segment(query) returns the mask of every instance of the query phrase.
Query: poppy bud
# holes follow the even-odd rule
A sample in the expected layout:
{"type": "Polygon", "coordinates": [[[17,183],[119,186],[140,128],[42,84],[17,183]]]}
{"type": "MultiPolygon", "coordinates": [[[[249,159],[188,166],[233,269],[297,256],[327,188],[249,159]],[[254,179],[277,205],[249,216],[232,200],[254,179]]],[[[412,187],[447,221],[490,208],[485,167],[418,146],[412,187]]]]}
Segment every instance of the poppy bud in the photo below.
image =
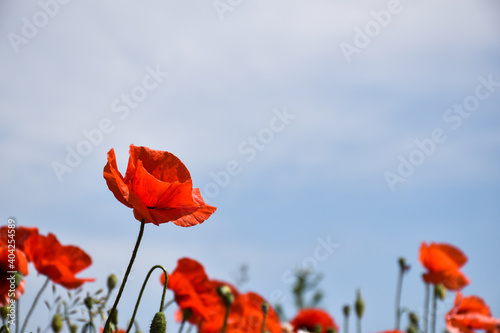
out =
{"type": "Polygon", "coordinates": [[[74,324],[70,325],[70,332],[72,333],[76,333],[78,330],[78,325],[74,324]]]}
{"type": "Polygon", "coordinates": [[[3,320],[4,321],[6,320],[9,313],[9,308],[6,306],[2,306],[0,309],[0,313],[1,317],[3,320]]]}
{"type": "Polygon", "coordinates": [[[232,292],[230,287],[226,285],[222,285],[217,288],[217,291],[219,295],[222,299],[226,307],[230,306],[234,301],[234,296],[232,292]]]}
{"type": "Polygon", "coordinates": [[[407,328],[406,333],[417,333],[419,332],[417,327],[413,325],[411,325],[407,328]]]}
{"type": "Polygon", "coordinates": [[[435,296],[437,297],[441,300],[444,300],[446,297],[446,289],[443,284],[439,284],[434,287],[435,296]]]}
{"type": "Polygon", "coordinates": [[[262,302],[261,306],[263,314],[266,315],[268,313],[269,307],[269,303],[265,301],[263,302],[262,302]]]}
{"type": "Polygon", "coordinates": [[[115,287],[117,283],[117,276],[114,274],[112,274],[108,276],[107,281],[107,287],[109,291],[113,290],[115,287]]]}
{"type": "Polygon", "coordinates": [[[118,311],[117,309],[113,309],[115,310],[109,313],[110,320],[110,323],[114,325],[116,327],[118,324],[118,311]]]}
{"type": "Polygon", "coordinates": [[[362,318],[364,311],[365,305],[363,299],[361,298],[361,294],[359,289],[357,289],[357,294],[356,298],[355,305],[356,314],[358,318],[362,318]]]}
{"type": "Polygon", "coordinates": [[[410,325],[412,325],[418,327],[418,325],[419,319],[417,314],[413,312],[412,311],[409,315],[410,325]]]}
{"type": "Polygon", "coordinates": [[[150,327],[150,333],[166,333],[166,325],[167,327],[165,315],[163,312],[157,312],[154,317],[150,327]]]}
{"type": "Polygon", "coordinates": [[[343,310],[343,312],[345,317],[349,317],[350,313],[350,306],[348,305],[344,305],[343,310]]]}
{"type": "Polygon", "coordinates": [[[88,310],[90,311],[92,309],[94,302],[94,300],[89,296],[88,296],[84,299],[84,303],[88,310]]]}
{"type": "Polygon", "coordinates": [[[51,327],[54,333],[59,333],[61,330],[63,326],[63,321],[62,316],[58,313],[56,313],[53,318],[52,320],[51,327]]]}

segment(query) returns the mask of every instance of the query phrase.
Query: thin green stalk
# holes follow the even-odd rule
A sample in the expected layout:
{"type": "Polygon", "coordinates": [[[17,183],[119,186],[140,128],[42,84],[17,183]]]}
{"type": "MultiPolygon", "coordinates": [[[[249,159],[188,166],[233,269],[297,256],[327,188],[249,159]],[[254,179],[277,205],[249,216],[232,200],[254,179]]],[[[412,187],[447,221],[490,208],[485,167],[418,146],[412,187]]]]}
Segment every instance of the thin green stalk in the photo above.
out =
{"type": "Polygon", "coordinates": [[[361,333],[361,318],[358,317],[357,320],[357,333],[361,333]]]}
{"type": "Polygon", "coordinates": [[[436,319],[437,301],[436,286],[434,286],[433,290],[434,290],[433,294],[432,307],[431,320],[432,318],[431,327],[431,333],[435,333],[436,329],[436,319]]]}
{"type": "Polygon", "coordinates": [[[181,321],[181,324],[179,328],[178,333],[181,333],[184,327],[186,320],[186,318],[182,318],[184,319],[181,321]]]}
{"type": "Polygon", "coordinates": [[[396,319],[395,330],[399,330],[400,324],[400,320],[401,312],[400,303],[402,291],[402,285],[403,281],[404,271],[405,270],[401,269],[400,272],[398,279],[397,289],[396,296],[396,319]]]}
{"type": "Polygon", "coordinates": [[[348,333],[348,315],[345,315],[344,318],[344,333],[348,333]]]}
{"type": "MultiPolygon", "coordinates": [[[[131,258],[124,277],[120,287],[119,291],[112,308],[109,313],[112,314],[116,309],[120,299],[132,267],[134,261],[137,254],[140,243],[143,235],[145,224],[144,218],[141,222],[140,230],[131,258]]],[[[105,323],[103,331],[104,333],[109,332],[109,328],[111,316],[109,314],[105,323]]]]}
{"type": "Polygon", "coordinates": [[[423,326],[423,331],[424,333],[428,333],[428,319],[429,307],[430,289],[430,285],[427,283],[425,283],[425,294],[424,309],[423,326]]]}
{"type": "Polygon", "coordinates": [[[35,307],[43,292],[49,283],[50,279],[48,277],[45,282],[37,294],[24,321],[23,325],[21,329],[21,333],[23,333],[25,329],[29,319],[35,307]]]}
{"type": "Polygon", "coordinates": [[[221,330],[221,333],[226,333],[227,327],[227,323],[229,315],[231,305],[229,304],[230,305],[226,305],[225,313],[224,318],[223,326],[221,330]]]}
{"type": "Polygon", "coordinates": [[[264,312],[263,314],[263,318],[261,327],[261,331],[259,332],[264,333],[265,333],[265,329],[267,314],[267,312],[264,312]]]}
{"type": "Polygon", "coordinates": [[[129,333],[135,321],[135,317],[139,306],[142,295],[145,289],[145,287],[152,273],[156,268],[160,268],[164,272],[165,276],[165,282],[163,288],[162,296],[160,305],[159,310],[159,312],[162,312],[163,306],[165,300],[165,296],[167,288],[168,280],[168,274],[166,270],[163,266],[159,265],[154,265],[149,271],[144,281],[139,294],[130,323],[125,333],[129,333]]]}

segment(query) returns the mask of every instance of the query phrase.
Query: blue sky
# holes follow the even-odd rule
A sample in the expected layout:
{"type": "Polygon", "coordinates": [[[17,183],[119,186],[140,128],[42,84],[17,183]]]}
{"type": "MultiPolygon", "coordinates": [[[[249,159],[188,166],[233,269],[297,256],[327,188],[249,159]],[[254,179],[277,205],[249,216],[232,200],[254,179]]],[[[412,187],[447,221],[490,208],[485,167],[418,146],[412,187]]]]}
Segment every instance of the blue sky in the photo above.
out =
{"type": "MultiPolygon", "coordinates": [[[[168,224],[159,227],[148,225],[121,310],[122,319],[127,318],[147,268],[160,263],[171,271],[179,258],[186,256],[202,261],[211,277],[228,280],[243,262],[249,265],[250,281],[241,288],[255,291],[267,298],[281,291],[291,305],[290,283],[282,276],[313,257],[320,237],[339,245],[326,259],[317,263],[317,270],[326,276],[320,286],[327,295],[322,305],[341,323],[341,306],[354,301],[355,291],[359,286],[367,304],[363,330],[373,332],[393,328],[393,307],[398,257],[405,256],[412,267],[405,281],[402,304],[417,311],[423,302],[422,269],[417,258],[421,241],[447,242],[459,246],[470,258],[463,270],[473,282],[463,292],[485,298],[495,316],[500,317],[500,288],[498,284],[499,172],[500,42],[498,38],[500,7],[496,1],[362,1],[354,4],[347,1],[234,1],[218,10],[211,1],[194,1],[189,3],[116,1],[62,1],[18,2],[8,0],[0,1],[0,95],[0,146],[2,151],[0,209],[4,221],[13,216],[20,225],[38,226],[42,233],[54,232],[63,244],[76,244],[93,256],[94,265],[80,275],[97,277],[93,291],[104,285],[108,273],[124,274],[139,226],[130,210],[116,201],[101,177],[108,149],[115,148],[119,169],[125,171],[130,143],[172,152],[184,162],[207,200],[219,209],[205,224],[187,229],[168,224]],[[80,149],[85,155],[67,165],[68,152],[80,149]],[[72,171],[58,174],[54,170],[55,164],[72,171]],[[225,178],[221,174],[229,167],[233,174],[225,178]],[[346,44],[358,51],[346,54],[346,44]],[[93,133],[94,144],[84,134],[93,133]]],[[[33,298],[42,282],[31,269],[25,299],[33,298]]],[[[157,305],[143,304],[140,324],[146,329],[157,305]]],[[[42,305],[32,324],[47,320],[42,305]]],[[[149,297],[154,298],[159,289],[153,283],[149,297]]],[[[454,295],[450,295],[442,311],[450,307],[454,295]]],[[[293,316],[292,306],[286,306],[288,316],[293,316]]]]}

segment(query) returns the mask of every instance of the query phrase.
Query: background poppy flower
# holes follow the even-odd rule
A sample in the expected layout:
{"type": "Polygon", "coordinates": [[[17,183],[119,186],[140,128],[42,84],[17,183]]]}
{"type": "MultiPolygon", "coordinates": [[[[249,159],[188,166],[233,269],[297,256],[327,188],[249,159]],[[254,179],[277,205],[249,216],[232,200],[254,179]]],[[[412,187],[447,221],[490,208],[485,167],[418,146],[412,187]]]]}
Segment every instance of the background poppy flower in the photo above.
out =
{"type": "MultiPolygon", "coordinates": [[[[22,251],[16,249],[14,252],[15,256],[15,260],[10,262],[8,256],[12,253],[7,246],[0,246],[0,305],[4,306],[9,304],[10,297],[9,297],[11,281],[7,279],[10,278],[14,275],[11,273],[6,273],[9,271],[17,271],[24,276],[28,274],[28,261],[26,257],[22,251]],[[12,263],[15,267],[11,268],[12,263]]],[[[24,292],[24,280],[21,280],[16,288],[15,293],[15,299],[18,299],[24,292]]]]}
{"type": "Polygon", "coordinates": [[[75,275],[91,265],[92,261],[89,255],[79,248],[72,245],[62,245],[53,234],[49,233],[47,236],[39,235],[30,237],[28,246],[31,252],[31,259],[38,273],[45,275],[53,282],[61,285],[69,289],[77,288],[85,282],[91,282],[95,279],[83,278],[76,278],[75,275]]]}
{"type": "Polygon", "coordinates": [[[495,332],[496,333],[500,332],[500,319],[492,317],[490,308],[481,297],[473,296],[463,297],[459,291],[456,296],[453,308],[446,315],[446,320],[447,330],[452,333],[470,333],[475,329],[483,329],[491,333],[495,332]]]}
{"type": "Polygon", "coordinates": [[[113,193],[117,200],[128,207],[133,208],[134,215],[137,220],[157,225],[171,221],[176,225],[187,227],[202,223],[214,213],[216,208],[205,204],[198,189],[193,187],[190,173],[183,163],[175,156],[169,152],[150,149],[146,147],[138,147],[130,145],[130,156],[125,177],[118,171],[114,149],[108,151],[108,161],[104,168],[104,177],[109,188],[113,193]]]}
{"type": "Polygon", "coordinates": [[[321,309],[315,308],[304,308],[306,309],[301,309],[295,317],[290,323],[293,327],[295,332],[300,329],[302,330],[306,330],[310,332],[314,332],[317,325],[321,325],[323,333],[326,333],[327,328],[333,327],[338,333],[338,326],[330,315],[325,311],[321,309]]]}
{"type": "MultiPolygon", "coordinates": [[[[266,300],[259,295],[253,292],[249,292],[240,295],[236,298],[235,303],[229,315],[227,331],[229,333],[233,332],[260,333],[263,319],[262,303],[266,300]]],[[[279,317],[275,310],[269,304],[269,308],[266,318],[265,332],[278,333],[282,332],[281,323],[279,317]]]]}
{"type": "Polygon", "coordinates": [[[448,289],[451,290],[456,291],[461,289],[470,283],[469,279],[459,270],[467,261],[467,258],[461,250],[452,245],[441,243],[432,243],[428,246],[425,242],[421,244],[419,260],[428,271],[423,276],[424,281],[433,285],[442,284],[448,289]]]}

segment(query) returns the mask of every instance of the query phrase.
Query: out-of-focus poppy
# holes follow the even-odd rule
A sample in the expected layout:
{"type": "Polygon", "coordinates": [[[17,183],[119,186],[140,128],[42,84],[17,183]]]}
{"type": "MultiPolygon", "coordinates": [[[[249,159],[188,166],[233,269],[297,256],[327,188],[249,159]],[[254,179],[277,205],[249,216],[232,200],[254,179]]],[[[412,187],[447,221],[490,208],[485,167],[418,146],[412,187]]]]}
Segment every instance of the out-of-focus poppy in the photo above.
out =
{"type": "MultiPolygon", "coordinates": [[[[236,299],[235,303],[229,317],[227,331],[229,333],[260,333],[263,319],[262,303],[266,300],[254,292],[249,292],[244,294],[240,294],[236,299]]],[[[274,309],[269,305],[266,317],[265,332],[278,333],[282,332],[281,323],[278,315],[274,309]]]]}
{"type": "Polygon", "coordinates": [[[26,257],[22,251],[9,249],[5,244],[0,247],[0,306],[8,305],[11,297],[17,300],[24,292],[24,281],[21,277],[28,274],[28,262],[26,257]],[[17,274],[11,273],[9,272],[17,272],[17,274]]]}
{"type": "Polygon", "coordinates": [[[482,298],[475,296],[471,296],[463,297],[462,293],[458,292],[455,299],[454,306],[447,314],[445,318],[446,320],[447,330],[452,333],[471,333],[475,330],[480,329],[485,330],[489,333],[500,333],[500,319],[492,317],[491,311],[489,307],[482,298]]]}
{"type": "Polygon", "coordinates": [[[114,149],[110,150],[107,155],[108,161],[104,168],[104,177],[108,186],[118,201],[130,208],[133,208],[134,215],[137,220],[158,225],[162,223],[171,222],[177,225],[185,227],[196,225],[202,223],[214,213],[216,208],[206,204],[201,196],[199,189],[193,187],[190,173],[183,163],[175,156],[169,152],[156,150],[145,147],[137,147],[131,144],[128,165],[125,177],[118,171],[114,149]]]}
{"type": "Polygon", "coordinates": [[[77,288],[85,282],[90,282],[95,280],[88,278],[78,278],[74,276],[92,264],[90,256],[78,247],[71,245],[62,245],[53,234],[49,233],[47,236],[39,235],[29,238],[28,243],[31,254],[31,260],[39,274],[46,275],[53,282],[61,285],[69,289],[77,288]]]}
{"type": "Polygon", "coordinates": [[[469,279],[459,270],[467,262],[467,258],[461,250],[452,245],[441,243],[432,243],[429,245],[423,242],[420,249],[420,261],[427,270],[427,272],[423,274],[424,281],[433,285],[442,284],[449,290],[456,291],[461,289],[470,283],[469,279]]]}
{"type": "Polygon", "coordinates": [[[319,324],[320,325],[323,333],[327,333],[326,332],[328,328],[334,328],[338,333],[338,327],[333,318],[325,311],[321,309],[315,308],[304,308],[306,309],[301,309],[295,317],[290,323],[293,327],[295,332],[299,330],[305,330],[310,332],[314,332],[319,324]]]}

